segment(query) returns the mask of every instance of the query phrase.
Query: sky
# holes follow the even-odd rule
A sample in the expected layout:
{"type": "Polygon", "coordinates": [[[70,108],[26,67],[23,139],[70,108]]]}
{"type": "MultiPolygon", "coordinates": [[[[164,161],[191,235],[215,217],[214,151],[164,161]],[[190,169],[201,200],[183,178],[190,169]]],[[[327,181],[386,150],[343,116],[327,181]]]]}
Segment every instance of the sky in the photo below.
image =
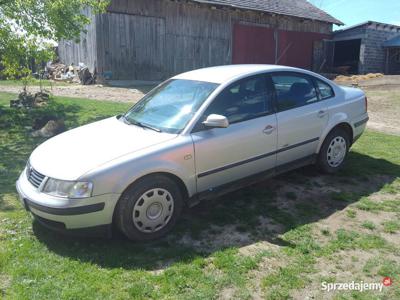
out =
{"type": "Polygon", "coordinates": [[[334,17],[345,23],[345,27],[336,27],[333,29],[341,29],[367,21],[374,21],[398,25],[400,26],[400,0],[308,0],[312,3],[330,14],[334,17]]]}

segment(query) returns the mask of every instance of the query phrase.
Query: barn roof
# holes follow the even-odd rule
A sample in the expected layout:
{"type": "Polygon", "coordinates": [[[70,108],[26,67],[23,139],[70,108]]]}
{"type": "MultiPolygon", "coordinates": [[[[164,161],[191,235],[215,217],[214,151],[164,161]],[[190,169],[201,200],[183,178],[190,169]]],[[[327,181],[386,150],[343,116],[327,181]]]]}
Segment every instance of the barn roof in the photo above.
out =
{"type": "Polygon", "coordinates": [[[340,21],[324,11],[316,7],[306,0],[191,0],[195,2],[218,5],[241,9],[247,9],[284,15],[316,20],[339,25],[345,25],[340,21]]]}

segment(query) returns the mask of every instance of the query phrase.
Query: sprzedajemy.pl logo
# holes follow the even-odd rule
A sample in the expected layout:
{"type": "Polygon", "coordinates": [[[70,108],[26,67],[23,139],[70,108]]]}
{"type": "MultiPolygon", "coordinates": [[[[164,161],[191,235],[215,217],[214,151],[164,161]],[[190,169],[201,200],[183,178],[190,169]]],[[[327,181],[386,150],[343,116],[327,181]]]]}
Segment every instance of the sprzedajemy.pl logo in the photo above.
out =
{"type": "Polygon", "coordinates": [[[384,286],[388,287],[392,285],[392,279],[389,277],[385,277],[382,282],[383,283],[370,283],[362,281],[358,282],[352,281],[353,282],[337,283],[332,283],[322,282],[321,285],[321,289],[328,292],[335,291],[357,291],[361,292],[368,291],[377,291],[382,292],[384,286]]]}

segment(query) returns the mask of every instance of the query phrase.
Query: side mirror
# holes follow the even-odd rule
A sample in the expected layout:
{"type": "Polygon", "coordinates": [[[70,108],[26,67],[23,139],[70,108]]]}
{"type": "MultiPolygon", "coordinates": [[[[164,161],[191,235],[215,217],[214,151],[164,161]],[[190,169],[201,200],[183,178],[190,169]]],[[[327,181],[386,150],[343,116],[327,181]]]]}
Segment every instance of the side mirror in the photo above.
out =
{"type": "Polygon", "coordinates": [[[225,128],[229,127],[229,123],[228,119],[224,116],[215,114],[212,114],[207,117],[207,119],[202,124],[207,127],[210,128],[225,128]]]}

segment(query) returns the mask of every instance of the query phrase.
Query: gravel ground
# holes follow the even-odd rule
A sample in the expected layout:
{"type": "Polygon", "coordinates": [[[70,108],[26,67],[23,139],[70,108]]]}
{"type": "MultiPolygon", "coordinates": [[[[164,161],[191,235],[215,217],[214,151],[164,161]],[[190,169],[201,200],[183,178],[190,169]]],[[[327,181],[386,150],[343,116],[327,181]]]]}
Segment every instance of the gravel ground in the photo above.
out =
{"type": "MultiPolygon", "coordinates": [[[[56,96],[60,96],[92,99],[99,100],[105,100],[117,102],[123,102],[134,103],[141,99],[145,93],[149,91],[152,88],[147,86],[142,86],[134,88],[125,88],[109,87],[98,85],[85,86],[72,84],[70,85],[60,86],[46,87],[45,89],[52,93],[52,94],[56,96]]],[[[0,92],[6,92],[17,93],[21,91],[21,86],[0,86],[0,92]]],[[[39,87],[32,86],[27,89],[31,92],[39,91],[39,87]]]]}

